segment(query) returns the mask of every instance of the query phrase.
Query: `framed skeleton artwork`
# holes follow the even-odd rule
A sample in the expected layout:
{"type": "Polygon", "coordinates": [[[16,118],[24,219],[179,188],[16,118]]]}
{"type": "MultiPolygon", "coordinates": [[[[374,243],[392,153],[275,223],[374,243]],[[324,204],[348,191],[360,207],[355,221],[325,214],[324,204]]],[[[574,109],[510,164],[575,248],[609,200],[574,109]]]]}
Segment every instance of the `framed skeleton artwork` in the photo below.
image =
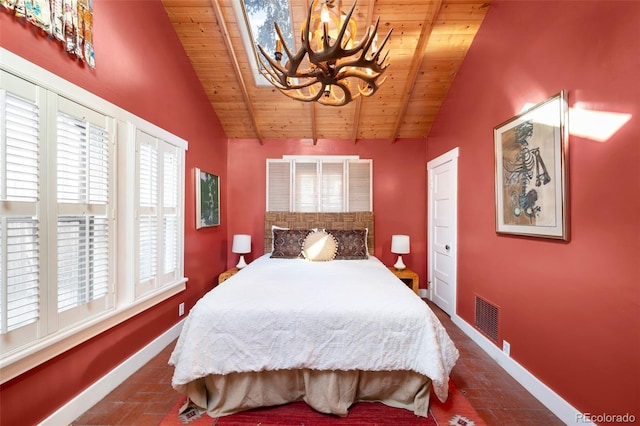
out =
{"type": "Polygon", "coordinates": [[[502,234],[509,234],[565,240],[569,240],[567,221],[568,216],[567,189],[568,129],[568,108],[566,91],[561,92],[519,114],[494,128],[495,160],[496,232],[502,234]]]}

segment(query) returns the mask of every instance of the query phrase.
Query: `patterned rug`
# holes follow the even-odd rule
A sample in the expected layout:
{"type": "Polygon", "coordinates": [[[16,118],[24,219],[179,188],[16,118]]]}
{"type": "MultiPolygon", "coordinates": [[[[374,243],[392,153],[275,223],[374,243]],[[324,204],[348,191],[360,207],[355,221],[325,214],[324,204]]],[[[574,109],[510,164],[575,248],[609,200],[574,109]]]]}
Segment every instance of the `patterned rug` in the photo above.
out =
{"type": "Polygon", "coordinates": [[[195,411],[188,411],[179,417],[179,412],[184,404],[186,398],[182,396],[165,417],[160,426],[180,426],[186,424],[193,426],[331,426],[358,426],[365,425],[388,426],[487,426],[461,392],[450,381],[449,388],[449,397],[444,404],[432,396],[430,407],[429,418],[415,416],[411,411],[387,406],[383,404],[374,402],[364,402],[358,403],[351,407],[348,416],[344,418],[320,413],[312,409],[302,401],[275,407],[257,409],[218,418],[211,418],[206,413],[202,414],[195,411]]]}

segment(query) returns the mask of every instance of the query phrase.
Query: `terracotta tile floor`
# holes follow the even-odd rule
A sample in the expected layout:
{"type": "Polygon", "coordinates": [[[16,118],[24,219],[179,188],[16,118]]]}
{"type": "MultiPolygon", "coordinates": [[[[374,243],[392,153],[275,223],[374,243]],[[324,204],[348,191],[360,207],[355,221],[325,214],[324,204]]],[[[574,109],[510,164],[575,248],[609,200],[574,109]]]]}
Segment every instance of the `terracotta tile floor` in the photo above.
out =
{"type": "MultiPolygon", "coordinates": [[[[458,328],[443,311],[428,302],[438,316],[461,353],[460,359],[452,371],[451,378],[455,384],[466,397],[488,425],[547,426],[565,425],[491,359],[484,351],[458,328]]],[[[172,343],[153,359],[102,400],[73,422],[73,426],[94,425],[158,425],[180,396],[171,386],[172,367],[168,366],[167,362],[175,343],[172,343]]]]}

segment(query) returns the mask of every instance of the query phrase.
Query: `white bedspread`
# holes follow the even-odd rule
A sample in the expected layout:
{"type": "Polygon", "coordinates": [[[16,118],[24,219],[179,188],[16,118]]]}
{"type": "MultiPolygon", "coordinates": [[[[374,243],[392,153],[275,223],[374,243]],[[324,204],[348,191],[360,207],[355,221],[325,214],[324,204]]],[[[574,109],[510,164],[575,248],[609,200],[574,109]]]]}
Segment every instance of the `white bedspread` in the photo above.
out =
{"type": "Polygon", "coordinates": [[[436,396],[443,402],[447,397],[449,374],[459,355],[457,350],[433,312],[412,290],[399,280],[375,257],[364,260],[336,260],[328,262],[311,262],[300,259],[270,259],[268,254],[257,259],[247,267],[206,294],[189,313],[169,363],[175,366],[172,384],[176,390],[184,392],[186,383],[209,374],[288,369],[347,370],[412,370],[431,378],[436,396]]]}

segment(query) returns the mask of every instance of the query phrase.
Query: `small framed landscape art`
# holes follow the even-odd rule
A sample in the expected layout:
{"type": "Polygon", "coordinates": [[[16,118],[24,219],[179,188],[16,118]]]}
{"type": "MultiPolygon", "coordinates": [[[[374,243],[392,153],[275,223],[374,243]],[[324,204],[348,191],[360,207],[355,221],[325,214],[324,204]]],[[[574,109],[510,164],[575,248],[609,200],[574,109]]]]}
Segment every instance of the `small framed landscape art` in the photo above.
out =
{"type": "Polygon", "coordinates": [[[568,110],[566,93],[562,91],[494,128],[495,161],[496,229],[497,233],[568,240],[567,219],[567,180],[568,134],[567,120],[568,110]]]}
{"type": "Polygon", "coordinates": [[[219,176],[208,173],[195,167],[196,224],[196,229],[220,225],[220,203],[219,176]]]}

